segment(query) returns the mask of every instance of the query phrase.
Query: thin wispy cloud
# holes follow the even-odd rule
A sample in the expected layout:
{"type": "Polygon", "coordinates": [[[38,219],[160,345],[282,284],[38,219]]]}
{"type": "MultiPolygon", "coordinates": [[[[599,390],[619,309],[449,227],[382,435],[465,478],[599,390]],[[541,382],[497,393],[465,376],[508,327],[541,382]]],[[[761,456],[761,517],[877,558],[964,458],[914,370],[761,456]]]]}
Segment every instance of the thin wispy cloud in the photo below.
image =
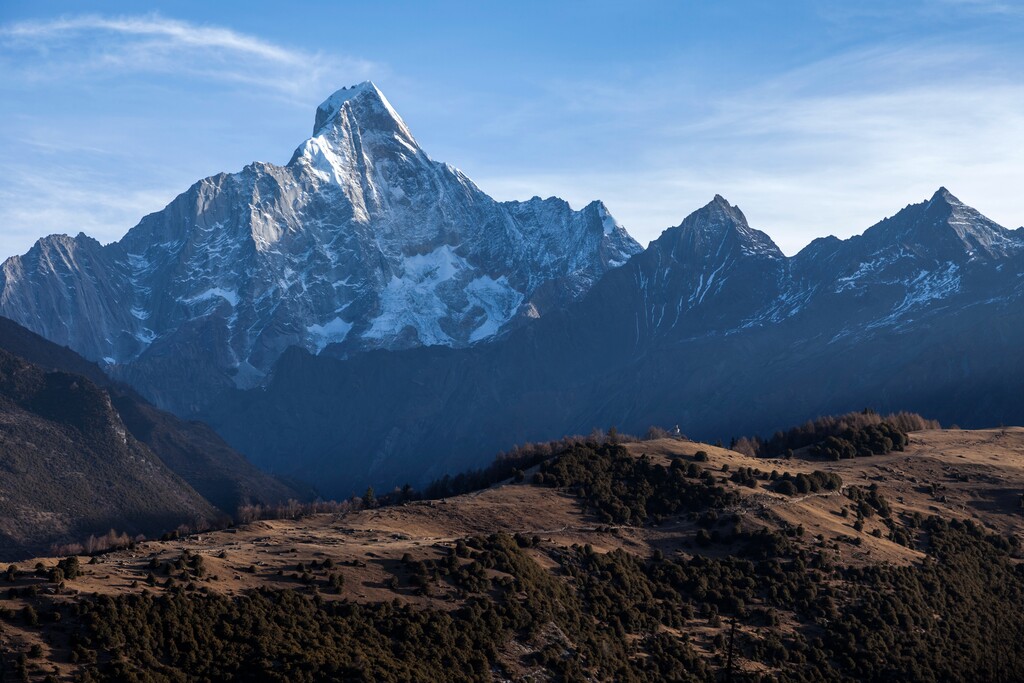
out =
{"type": "Polygon", "coordinates": [[[82,232],[103,242],[108,242],[124,233],[124,226],[134,224],[141,217],[166,203],[180,188],[125,187],[109,176],[97,177],[96,173],[84,168],[64,168],[45,174],[24,168],[0,187],[0,222],[3,226],[3,241],[20,245],[19,251],[23,251],[37,239],[48,234],[63,233],[74,235],[82,232]],[[103,192],[97,188],[109,188],[103,192]]]}
{"type": "Polygon", "coordinates": [[[587,138],[601,140],[607,163],[596,157],[584,173],[560,167],[508,174],[489,166],[476,175],[482,188],[504,198],[521,198],[536,194],[560,194],[578,205],[599,197],[644,244],[719,193],[741,205],[754,225],[770,233],[787,253],[793,253],[819,235],[852,236],[911,202],[922,201],[942,184],[1010,228],[1024,223],[1018,189],[1024,182],[1019,150],[1024,149],[1024,88],[1011,64],[1001,63],[982,46],[944,47],[925,42],[852,50],[795,68],[749,87],[700,92],[697,97],[685,83],[676,88],[668,72],[594,87],[594,107],[606,96],[633,103],[628,124],[616,119],[586,131],[587,138]],[[645,129],[658,144],[634,151],[622,132],[625,126],[645,129]]]}
{"type": "Polygon", "coordinates": [[[569,69],[545,63],[524,80],[517,66],[491,62],[479,72],[445,71],[475,62],[459,38],[476,30],[468,25],[441,49],[418,26],[362,20],[365,54],[405,55],[394,69],[346,51],[331,32],[313,40],[306,26],[264,36],[161,16],[75,16],[0,24],[0,175],[9,181],[0,198],[0,252],[24,252],[29,234],[78,231],[72,220],[88,213],[92,233],[109,242],[201,177],[259,160],[283,163],[308,130],[315,105],[337,88],[370,78],[381,84],[431,155],[464,169],[484,190],[503,200],[558,195],[578,206],[600,198],[641,242],[646,242],[718,193],[741,205],[754,225],[769,232],[789,254],[822,234],[850,235],[943,185],[1008,227],[1024,224],[1019,188],[1024,182],[1024,84],[1018,75],[1024,66],[1015,33],[993,30],[1012,23],[1000,17],[1006,3],[985,0],[929,0],[897,12],[887,3],[821,3],[813,27],[839,37],[836,41],[789,35],[798,45],[762,69],[761,45],[729,65],[734,49],[719,50],[715,35],[690,49],[659,50],[647,61],[631,59],[626,48],[605,67],[578,60],[569,69]],[[520,76],[515,85],[503,85],[502,76],[520,76]],[[12,206],[26,195],[35,207],[12,206]],[[931,30],[917,30],[936,14],[931,30]],[[960,22],[988,16],[960,30],[960,22]]]}
{"type": "Polygon", "coordinates": [[[328,87],[327,83],[341,76],[364,79],[380,72],[382,67],[368,60],[344,55],[326,54],[280,45],[226,28],[200,25],[152,14],[140,17],[107,17],[96,15],[65,17],[44,21],[25,21],[0,26],[0,45],[9,58],[6,62],[8,78],[22,77],[37,80],[60,80],[76,73],[97,76],[121,72],[158,72],[192,76],[211,80],[268,87],[292,97],[328,87]]]}
{"type": "Polygon", "coordinates": [[[938,5],[943,6],[981,13],[1001,15],[1024,16],[1024,8],[1017,2],[1009,2],[1002,0],[938,0],[938,5]]]}
{"type": "MultiPolygon", "coordinates": [[[[251,137],[263,119],[246,116],[251,112],[271,116],[275,110],[308,113],[333,89],[386,73],[382,65],[357,57],[288,46],[223,27],[197,24],[153,14],[142,16],[83,15],[0,24],[0,112],[6,124],[0,134],[0,172],[6,180],[0,191],[0,255],[22,252],[40,235],[84,231],[105,243],[118,238],[144,215],[159,209],[198,178],[221,170],[232,171],[254,158],[251,137]],[[234,164],[223,165],[224,145],[233,141],[239,147],[234,164]],[[240,103],[246,103],[240,123],[235,122],[240,103]],[[35,101],[33,108],[18,107],[21,100],[35,101]]],[[[283,153],[288,154],[288,140],[282,140],[283,153]]]]}
{"type": "Polygon", "coordinates": [[[29,38],[34,41],[50,38],[57,38],[68,33],[88,31],[107,31],[129,35],[163,37],[182,45],[196,47],[226,49],[256,56],[273,61],[289,64],[299,64],[301,55],[259,39],[224,28],[199,26],[158,16],[110,18],[93,15],[74,17],[67,17],[43,22],[35,21],[21,22],[0,28],[0,35],[12,38],[29,38]]]}

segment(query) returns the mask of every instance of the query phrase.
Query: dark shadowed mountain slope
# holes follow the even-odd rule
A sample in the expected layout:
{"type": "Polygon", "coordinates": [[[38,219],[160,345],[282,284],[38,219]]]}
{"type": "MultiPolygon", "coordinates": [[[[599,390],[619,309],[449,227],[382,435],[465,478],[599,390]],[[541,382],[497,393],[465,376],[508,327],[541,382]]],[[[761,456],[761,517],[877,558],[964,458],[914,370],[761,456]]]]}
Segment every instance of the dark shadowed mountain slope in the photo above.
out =
{"type": "Polygon", "coordinates": [[[0,318],[0,348],[43,369],[83,376],[103,389],[120,421],[129,434],[150,449],[162,463],[183,479],[211,503],[229,515],[240,505],[252,502],[272,503],[309,496],[307,487],[288,484],[261,471],[230,447],[211,429],[202,423],[186,421],[152,406],[127,386],[111,381],[98,367],[67,348],[59,346],[5,318],[0,318]]]}
{"type": "Polygon", "coordinates": [[[112,528],[131,534],[156,534],[184,524],[200,524],[223,515],[127,431],[107,393],[84,376],[60,372],[48,372],[0,349],[0,547],[5,558],[48,549],[51,544],[81,541],[89,534],[102,534],[112,528]]]}
{"type": "Polygon", "coordinates": [[[686,433],[705,438],[728,438],[731,434],[766,432],[819,415],[872,406],[884,410],[913,410],[944,421],[974,426],[1024,422],[1024,358],[1024,240],[994,224],[941,189],[930,201],[912,205],[852,240],[819,239],[792,258],[785,258],[764,234],[749,227],[742,213],[718,197],[599,281],[580,302],[513,332],[500,342],[463,349],[432,348],[368,353],[341,363],[292,349],[279,360],[267,389],[230,394],[208,417],[226,439],[263,466],[304,477],[313,476],[333,493],[359,491],[361,486],[412,483],[477,464],[515,443],[616,425],[620,430],[641,431],[651,424],[680,425],[686,433]]]}

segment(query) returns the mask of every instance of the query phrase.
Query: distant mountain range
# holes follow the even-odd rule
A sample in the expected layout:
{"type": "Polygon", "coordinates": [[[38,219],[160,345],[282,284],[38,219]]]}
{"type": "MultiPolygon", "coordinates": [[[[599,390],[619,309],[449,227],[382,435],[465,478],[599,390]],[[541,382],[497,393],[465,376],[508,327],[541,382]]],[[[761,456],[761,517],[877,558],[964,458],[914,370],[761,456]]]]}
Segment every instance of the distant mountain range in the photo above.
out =
{"type": "Polygon", "coordinates": [[[45,237],[25,255],[5,261],[0,276],[0,313],[90,358],[161,406],[208,421],[229,443],[265,468],[314,482],[327,494],[344,495],[373,486],[413,483],[482,463],[513,444],[614,425],[627,432],[677,424],[688,434],[711,439],[774,429],[823,414],[862,408],[905,409],[969,427],[1024,421],[1024,306],[1024,229],[1007,231],[942,189],[851,239],[821,238],[789,258],[735,206],[719,196],[642,250],[597,201],[578,212],[559,199],[498,203],[459,172],[426,156],[382,94],[370,83],[335,93],[318,108],[313,134],[283,167],[260,163],[200,181],[160,212],[146,217],[120,241],[104,247],[84,235],[45,237]]]}
{"type": "Polygon", "coordinates": [[[317,479],[328,490],[340,492],[353,483],[400,484],[402,477],[416,483],[470,466],[515,443],[616,426],[620,431],[643,432],[650,425],[679,426],[689,435],[710,440],[771,431],[812,417],[868,407],[914,410],[949,423],[974,426],[1024,423],[1024,233],[1000,228],[941,189],[927,202],[912,205],[850,240],[818,239],[794,257],[786,258],[765,234],[750,227],[740,210],[719,197],[664,234],[624,266],[607,273],[583,299],[491,343],[466,349],[430,348],[368,353],[341,361],[293,349],[283,355],[266,387],[225,396],[205,417],[230,442],[265,467],[317,479]]]}

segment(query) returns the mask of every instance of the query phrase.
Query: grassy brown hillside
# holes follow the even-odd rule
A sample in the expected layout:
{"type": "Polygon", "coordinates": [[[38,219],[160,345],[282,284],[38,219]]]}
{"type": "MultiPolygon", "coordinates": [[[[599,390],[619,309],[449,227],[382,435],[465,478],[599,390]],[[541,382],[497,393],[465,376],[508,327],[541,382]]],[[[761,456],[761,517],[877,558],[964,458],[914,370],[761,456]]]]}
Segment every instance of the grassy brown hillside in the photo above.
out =
{"type": "Polygon", "coordinates": [[[822,460],[804,448],[789,458],[758,458],[704,444],[669,438],[618,445],[579,444],[517,477],[476,493],[352,512],[273,520],[80,559],[81,575],[54,576],[60,557],[23,562],[0,579],[0,639],[9,680],[197,680],[235,677],[241,680],[818,680],[1020,680],[1024,581],[1019,549],[1024,530],[1024,428],[981,431],[934,430],[911,433],[905,451],[834,461],[822,460]]]}

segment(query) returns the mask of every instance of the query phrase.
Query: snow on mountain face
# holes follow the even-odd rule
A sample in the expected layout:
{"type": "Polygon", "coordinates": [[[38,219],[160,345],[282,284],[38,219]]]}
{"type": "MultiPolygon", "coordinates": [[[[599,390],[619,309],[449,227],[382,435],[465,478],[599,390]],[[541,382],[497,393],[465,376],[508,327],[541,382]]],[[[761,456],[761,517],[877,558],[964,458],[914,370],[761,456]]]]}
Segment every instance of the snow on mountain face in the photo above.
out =
{"type": "Polygon", "coordinates": [[[960,262],[981,259],[991,260],[1007,256],[1019,249],[1019,242],[1012,233],[961,202],[945,188],[941,188],[926,202],[908,206],[891,218],[885,219],[865,232],[860,241],[873,250],[901,250],[919,257],[960,262]]]}
{"type": "Polygon", "coordinates": [[[786,258],[767,234],[750,227],[743,213],[717,194],[710,203],[691,214],[678,226],[667,230],[640,256],[634,259],[628,268],[633,274],[635,290],[640,293],[643,315],[637,321],[637,335],[686,335],[695,330],[724,331],[739,326],[751,311],[760,311],[769,306],[777,295],[786,266],[786,258]]]}
{"type": "Polygon", "coordinates": [[[972,287],[993,288],[993,282],[1021,268],[1020,258],[1024,253],[1024,241],[960,201],[944,188],[940,188],[928,201],[909,206],[849,240],[816,240],[792,259],[793,278],[787,290],[787,296],[820,301],[819,310],[876,311],[875,317],[851,316],[850,325],[863,325],[868,329],[897,324],[918,315],[924,308],[962,296],[970,299],[972,287]]]}
{"type": "Polygon", "coordinates": [[[909,206],[859,235],[843,241],[833,237],[816,240],[788,261],[787,275],[774,307],[750,317],[752,324],[774,323],[802,312],[823,325],[825,320],[841,320],[844,328],[839,337],[890,327],[901,327],[933,310],[1014,295],[1014,282],[1024,274],[1024,239],[964,204],[942,187],[927,201],[909,206]]]}
{"type": "MultiPolygon", "coordinates": [[[[629,288],[637,299],[628,306],[634,312],[635,346],[648,338],[675,340],[733,334],[752,327],[768,327],[797,317],[815,331],[834,327],[844,335],[902,326],[928,311],[1000,296],[1016,296],[1024,277],[1024,239],[1018,233],[1004,229],[941,189],[928,201],[908,207],[858,236],[843,241],[833,237],[816,240],[794,257],[787,259],[766,234],[750,227],[743,213],[720,196],[665,232],[621,272],[609,276],[617,289],[629,288]]],[[[602,296],[610,296],[610,287],[601,287],[602,296]]]]}
{"type": "MultiPolygon", "coordinates": [[[[298,147],[286,167],[256,162],[233,174],[221,174],[199,181],[160,212],[148,215],[120,241],[104,247],[84,236],[43,238],[28,254],[4,262],[0,285],[0,313],[95,360],[106,360],[145,390],[164,385],[173,366],[219,372],[241,387],[257,383],[287,346],[299,345],[316,354],[331,346],[340,355],[367,349],[433,345],[464,346],[497,336],[527,310],[531,316],[577,299],[607,270],[622,264],[641,248],[598,202],[576,212],[560,199],[498,203],[482,192],[462,172],[427,157],[389,102],[371,82],[335,92],[317,108],[313,136],[298,147]]],[[[172,396],[153,390],[165,405],[183,409],[172,396]]]]}

